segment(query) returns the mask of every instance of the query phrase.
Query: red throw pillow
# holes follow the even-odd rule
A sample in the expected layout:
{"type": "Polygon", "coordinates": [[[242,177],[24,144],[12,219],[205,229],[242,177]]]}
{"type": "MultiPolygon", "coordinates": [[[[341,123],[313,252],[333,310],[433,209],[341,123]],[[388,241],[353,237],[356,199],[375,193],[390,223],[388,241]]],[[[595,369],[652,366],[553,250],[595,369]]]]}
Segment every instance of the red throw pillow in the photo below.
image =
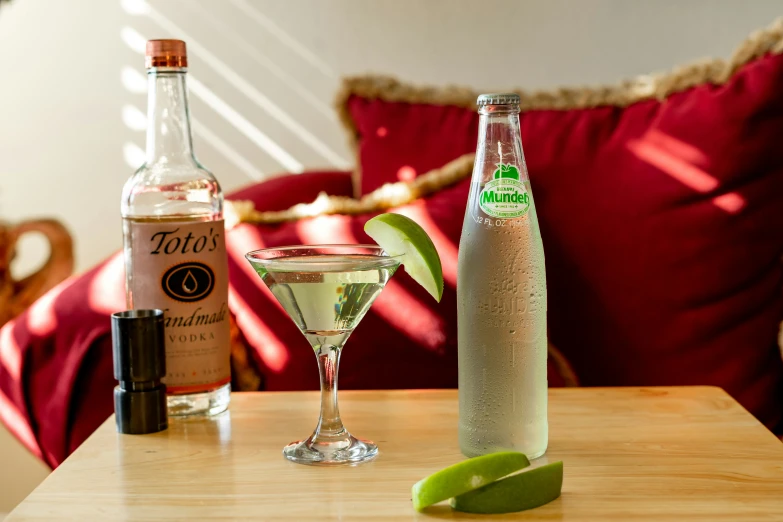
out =
{"type": "MultiPolygon", "coordinates": [[[[718,61],[610,88],[522,94],[521,130],[546,252],[550,338],[572,363],[582,385],[656,385],[709,384],[723,387],[770,427],[783,431],[783,364],[777,338],[783,312],[783,72],[783,22],[751,37],[729,63],[718,61]]],[[[474,105],[476,93],[458,89],[417,88],[386,78],[349,79],[343,93],[343,117],[357,141],[361,171],[361,194],[387,183],[417,175],[475,149],[478,120],[474,105]]],[[[464,198],[461,193],[451,204],[462,209],[464,198]]]]}
{"type": "Polygon", "coordinates": [[[351,194],[353,190],[351,177],[340,171],[329,171],[321,172],[311,171],[300,175],[283,175],[259,183],[255,183],[233,192],[227,199],[234,200],[247,200],[252,201],[256,209],[267,211],[284,210],[296,204],[313,202],[320,193],[337,196],[346,196],[351,194]]]}
{"type": "MultiPolygon", "coordinates": [[[[442,189],[433,195],[393,209],[412,218],[424,227],[432,238],[442,259],[445,285],[442,301],[438,303],[402,269],[398,270],[349,339],[341,363],[339,382],[343,389],[451,388],[457,386],[456,285],[457,250],[469,186],[470,163],[462,163],[462,181],[442,189]]],[[[317,388],[319,378],[315,359],[306,340],[244,257],[252,249],[299,244],[348,243],[373,243],[363,230],[364,224],[378,212],[354,216],[332,214],[275,225],[254,225],[243,223],[229,232],[227,245],[231,278],[231,310],[264,375],[266,390],[293,390],[317,388]]],[[[568,362],[551,346],[548,376],[550,386],[575,385],[568,362]]]]}

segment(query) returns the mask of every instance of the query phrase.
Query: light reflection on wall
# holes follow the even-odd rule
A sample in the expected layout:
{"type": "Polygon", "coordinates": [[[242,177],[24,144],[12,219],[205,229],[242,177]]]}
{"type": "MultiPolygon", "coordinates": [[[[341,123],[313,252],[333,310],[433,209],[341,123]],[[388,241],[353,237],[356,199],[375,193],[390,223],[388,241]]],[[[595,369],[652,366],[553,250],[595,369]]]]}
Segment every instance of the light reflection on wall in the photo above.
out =
{"type": "Polygon", "coordinates": [[[142,165],[145,161],[146,156],[144,150],[134,143],[132,142],[126,142],[123,146],[123,156],[125,161],[132,169],[136,169],[142,165]]]}
{"type": "Polygon", "coordinates": [[[267,31],[324,75],[328,77],[335,78],[336,74],[325,62],[298,41],[283,30],[268,17],[261,12],[254,8],[245,0],[231,0],[232,3],[263,29],[267,31]]]}
{"type": "Polygon", "coordinates": [[[265,178],[265,174],[244,157],[230,145],[217,135],[210,130],[209,127],[203,124],[197,118],[191,118],[192,127],[195,134],[201,136],[214,148],[224,155],[229,161],[251,179],[257,181],[261,180],[265,178]]]}
{"type": "MultiPolygon", "coordinates": [[[[337,117],[332,106],[319,99],[314,93],[288,73],[265,54],[238,34],[232,27],[216,18],[205,8],[197,2],[187,2],[184,6],[192,11],[203,20],[211,25],[237,48],[283,83],[312,108],[329,120],[337,121],[337,117]]],[[[330,71],[329,75],[334,76],[330,71]]]]}
{"type": "Polygon", "coordinates": [[[147,118],[145,114],[135,106],[128,104],[122,107],[122,119],[124,124],[130,129],[136,131],[145,131],[147,127],[147,118]]]}
{"type": "MultiPolygon", "coordinates": [[[[273,158],[290,173],[301,173],[304,169],[302,164],[245,118],[191,74],[188,84],[190,93],[198,97],[247,138],[273,158]]],[[[204,137],[208,143],[251,179],[259,180],[264,178],[264,174],[237,151],[206,126],[192,119],[194,131],[204,137]]],[[[147,91],[147,82],[143,75],[131,66],[124,66],[121,71],[122,84],[129,92],[138,93],[147,91]]],[[[144,53],[146,38],[133,28],[125,27],[121,31],[121,38],[131,50],[140,54],[144,53]]],[[[141,121],[127,105],[123,109],[123,123],[132,130],[146,130],[146,117],[144,117],[144,126],[140,128],[141,121]]],[[[130,163],[137,161],[131,145],[138,147],[131,143],[126,143],[124,153],[125,161],[133,168],[138,168],[142,163],[130,163]]],[[[136,107],[137,113],[142,112],[136,107]]]]}
{"type": "MultiPolygon", "coordinates": [[[[190,54],[206,65],[219,76],[221,95],[217,94],[213,85],[189,74],[189,90],[193,96],[203,102],[286,172],[298,173],[304,170],[303,161],[286,148],[299,142],[314,152],[332,167],[349,168],[350,162],[328,145],[236,70],[200,42],[198,33],[187,32],[146,0],[120,0],[120,6],[128,14],[142,17],[158,26],[164,33],[186,41],[190,54]],[[223,97],[226,88],[234,90],[250,101],[286,131],[286,147],[259,129],[254,121],[252,112],[238,110],[223,97]]],[[[231,28],[214,17],[202,5],[186,4],[184,8],[192,11],[203,20],[217,28],[216,33],[221,34],[232,43],[233,47],[248,57],[325,118],[335,121],[336,117],[333,110],[271,59],[241,37],[231,32],[231,28]]],[[[263,170],[239,152],[227,136],[211,129],[206,118],[195,124],[193,130],[250,179],[256,180],[264,178],[263,170]]],[[[335,76],[317,57],[300,45],[256,9],[242,2],[237,2],[237,9],[252,12],[248,16],[316,68],[328,76],[335,76]]],[[[146,39],[135,27],[125,26],[120,32],[120,39],[134,52],[143,53],[146,39]]],[[[126,67],[121,72],[123,85],[128,92],[141,93],[143,79],[136,68],[126,67]]],[[[138,119],[132,118],[129,109],[123,108],[123,122],[133,130],[137,130],[138,119]]]]}

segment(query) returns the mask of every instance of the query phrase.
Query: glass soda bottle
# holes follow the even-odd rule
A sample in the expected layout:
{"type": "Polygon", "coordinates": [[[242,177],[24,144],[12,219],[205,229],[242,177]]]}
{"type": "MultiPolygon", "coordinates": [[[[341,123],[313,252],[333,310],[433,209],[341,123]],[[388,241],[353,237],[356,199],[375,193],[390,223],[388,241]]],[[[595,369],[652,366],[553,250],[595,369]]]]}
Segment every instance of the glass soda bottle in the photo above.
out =
{"type": "Polygon", "coordinates": [[[459,442],[462,453],[470,457],[502,450],[521,451],[531,458],[544,455],[548,441],[547,402],[547,370],[546,283],[543,247],[522,147],[519,122],[519,96],[515,94],[485,94],[478,97],[480,119],[478,143],[471,185],[459,248],[457,293],[458,307],[459,421],[459,442]]]}
{"type": "Polygon", "coordinates": [[[123,221],[127,300],[128,308],[141,309],[159,308],[165,312],[167,402],[169,415],[216,414],[227,409],[230,399],[230,329],[228,305],[228,276],[223,217],[223,193],[215,177],[200,164],[193,154],[186,87],[187,56],[185,43],[178,40],[150,40],[146,47],[146,66],[148,73],[148,120],[146,150],[146,161],[124,185],[121,208],[123,221]]]}

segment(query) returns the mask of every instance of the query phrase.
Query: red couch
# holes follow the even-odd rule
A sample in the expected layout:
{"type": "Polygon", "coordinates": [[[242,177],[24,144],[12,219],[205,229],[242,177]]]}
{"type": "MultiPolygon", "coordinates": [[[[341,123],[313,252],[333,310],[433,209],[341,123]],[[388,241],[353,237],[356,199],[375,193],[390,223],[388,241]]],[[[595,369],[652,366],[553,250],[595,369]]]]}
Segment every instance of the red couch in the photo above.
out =
{"type": "MultiPolygon", "coordinates": [[[[86,273],[61,284],[0,331],[0,418],[30,450],[55,468],[112,412],[112,374],[109,314],[124,308],[124,295],[122,258],[118,254],[86,273]]],[[[443,256],[446,285],[442,302],[438,305],[400,270],[351,338],[341,369],[340,384],[343,389],[382,388],[432,388],[456,386],[456,303],[453,280],[459,231],[468,187],[467,178],[418,203],[395,209],[420,220],[424,215],[415,212],[426,208],[426,226],[443,256]]],[[[307,241],[315,234],[323,241],[368,241],[361,230],[365,217],[330,216],[279,225],[239,225],[228,234],[231,291],[230,306],[251,366],[262,375],[262,390],[318,389],[317,371],[307,344],[242,257],[249,249],[307,241]],[[346,240],[346,229],[355,236],[346,240]]],[[[231,198],[255,201],[257,209],[280,210],[297,203],[313,201],[319,192],[349,196],[352,189],[349,172],[315,172],[277,178],[232,194],[231,198]]],[[[573,384],[572,369],[561,353],[550,352],[549,385],[573,384]]],[[[696,378],[674,384],[693,384],[705,382],[696,378]]],[[[672,384],[669,376],[661,376],[662,383],[672,384]]],[[[654,379],[639,384],[656,384],[654,379]]],[[[580,378],[595,379],[589,373],[580,378]]]]}

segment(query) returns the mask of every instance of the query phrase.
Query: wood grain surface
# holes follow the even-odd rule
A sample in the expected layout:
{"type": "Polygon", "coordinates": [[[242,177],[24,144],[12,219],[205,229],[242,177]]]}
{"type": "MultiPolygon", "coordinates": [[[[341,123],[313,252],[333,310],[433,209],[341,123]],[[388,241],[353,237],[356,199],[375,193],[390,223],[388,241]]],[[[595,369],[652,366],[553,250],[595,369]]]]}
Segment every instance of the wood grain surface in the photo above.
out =
{"type": "Polygon", "coordinates": [[[341,392],[341,409],[347,427],[355,434],[378,442],[381,452],[378,460],[355,467],[309,467],[284,461],[280,451],[287,442],[308,436],[317,420],[318,394],[314,392],[234,394],[230,412],[209,420],[174,421],[168,431],[148,436],[117,435],[111,418],[11,514],[9,520],[216,520],[434,520],[661,521],[728,521],[783,520],[783,444],[723,391],[712,387],[682,387],[676,388],[550,389],[550,442],[548,454],[537,462],[564,460],[565,476],[562,497],[541,508],[513,515],[473,516],[452,512],[445,503],[418,514],[411,508],[410,487],[422,477],[463,459],[457,447],[457,391],[341,392]]]}

